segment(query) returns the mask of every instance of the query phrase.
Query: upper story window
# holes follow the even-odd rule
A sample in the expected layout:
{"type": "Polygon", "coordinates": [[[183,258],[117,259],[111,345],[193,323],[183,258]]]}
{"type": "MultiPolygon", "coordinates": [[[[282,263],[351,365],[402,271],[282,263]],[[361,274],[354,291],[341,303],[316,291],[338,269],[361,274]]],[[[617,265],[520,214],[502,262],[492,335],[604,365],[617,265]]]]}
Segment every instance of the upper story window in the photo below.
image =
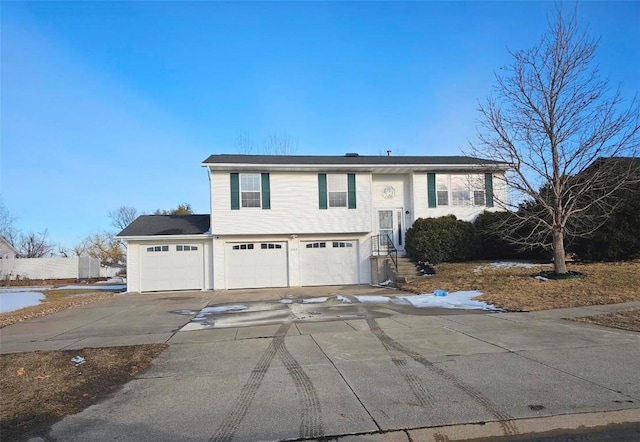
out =
{"type": "Polygon", "coordinates": [[[356,176],[354,173],[328,174],[320,173],[318,176],[318,185],[319,209],[336,208],[341,208],[356,209],[356,176]]]}
{"type": "Polygon", "coordinates": [[[329,207],[347,207],[347,176],[344,174],[328,174],[327,177],[328,203],[329,207]]]}
{"type": "Polygon", "coordinates": [[[241,208],[255,208],[270,209],[270,173],[252,173],[246,174],[230,173],[230,190],[231,210],[238,210],[241,208]]]}
{"type": "Polygon", "coordinates": [[[492,173],[478,174],[441,174],[429,173],[427,176],[427,187],[428,207],[433,208],[442,206],[463,207],[480,206],[493,207],[493,177],[492,173]]]}
{"type": "Polygon", "coordinates": [[[261,208],[261,179],[260,174],[240,174],[240,181],[241,203],[242,208],[254,207],[261,208]]]}

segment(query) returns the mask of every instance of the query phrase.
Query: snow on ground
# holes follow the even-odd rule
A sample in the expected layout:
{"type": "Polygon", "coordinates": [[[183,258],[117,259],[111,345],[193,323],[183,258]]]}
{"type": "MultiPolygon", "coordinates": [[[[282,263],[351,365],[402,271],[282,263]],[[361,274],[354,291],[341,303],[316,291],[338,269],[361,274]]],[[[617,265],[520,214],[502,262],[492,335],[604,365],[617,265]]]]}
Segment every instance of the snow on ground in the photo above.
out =
{"type": "Polygon", "coordinates": [[[352,302],[350,299],[344,296],[340,295],[336,295],[336,300],[344,303],[351,304],[352,302]]]}
{"type": "Polygon", "coordinates": [[[41,287],[28,286],[30,287],[4,287],[0,288],[0,294],[7,292],[13,293],[18,292],[31,292],[47,290],[51,287],[39,286],[41,287]]]}
{"type": "Polygon", "coordinates": [[[279,302],[283,304],[292,304],[293,302],[293,300],[291,299],[280,299],[280,301],[279,302]]]}
{"type": "Polygon", "coordinates": [[[502,311],[492,305],[486,303],[482,301],[473,300],[472,298],[482,295],[480,291],[474,290],[472,291],[458,291],[449,293],[445,296],[435,296],[432,294],[426,294],[402,296],[396,298],[407,302],[414,307],[421,308],[437,308],[460,309],[479,309],[493,311],[502,311]]]}
{"type": "Polygon", "coordinates": [[[23,291],[19,291],[17,292],[0,292],[0,313],[10,312],[38,304],[45,299],[45,295],[37,292],[23,291]]]}
{"type": "Polygon", "coordinates": [[[323,303],[327,301],[328,299],[328,297],[318,297],[314,298],[306,298],[301,301],[305,304],[318,303],[323,303]]]}
{"type": "Polygon", "coordinates": [[[475,267],[473,270],[474,273],[478,273],[482,271],[482,269],[488,268],[497,269],[522,268],[534,268],[548,265],[549,264],[533,263],[528,262],[508,261],[499,261],[497,262],[493,262],[475,267]]]}
{"type": "Polygon", "coordinates": [[[110,290],[126,290],[127,286],[125,285],[104,285],[100,286],[86,285],[69,285],[65,286],[57,287],[51,290],[110,290]]]}
{"type": "Polygon", "coordinates": [[[364,303],[386,303],[390,302],[390,298],[386,296],[370,295],[364,295],[360,296],[355,296],[355,297],[359,302],[364,303]]]}

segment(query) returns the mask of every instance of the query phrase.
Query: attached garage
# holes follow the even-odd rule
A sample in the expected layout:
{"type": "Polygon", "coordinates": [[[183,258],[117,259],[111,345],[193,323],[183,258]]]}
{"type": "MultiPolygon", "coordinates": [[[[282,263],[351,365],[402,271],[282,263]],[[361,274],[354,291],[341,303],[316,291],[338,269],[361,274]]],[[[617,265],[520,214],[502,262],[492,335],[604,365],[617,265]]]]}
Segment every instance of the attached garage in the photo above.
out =
{"type": "Polygon", "coordinates": [[[305,241],[300,243],[300,271],[301,285],[305,286],[326,285],[346,285],[359,283],[358,258],[358,240],[322,240],[320,241],[305,241]]]}
{"type": "Polygon", "coordinates": [[[241,243],[227,243],[225,249],[226,287],[230,289],[242,288],[288,287],[288,267],[287,242],[243,242],[241,243]]]}
{"type": "Polygon", "coordinates": [[[140,291],[188,290],[193,289],[200,290],[204,288],[204,248],[202,243],[164,244],[152,244],[140,246],[140,291]]]}

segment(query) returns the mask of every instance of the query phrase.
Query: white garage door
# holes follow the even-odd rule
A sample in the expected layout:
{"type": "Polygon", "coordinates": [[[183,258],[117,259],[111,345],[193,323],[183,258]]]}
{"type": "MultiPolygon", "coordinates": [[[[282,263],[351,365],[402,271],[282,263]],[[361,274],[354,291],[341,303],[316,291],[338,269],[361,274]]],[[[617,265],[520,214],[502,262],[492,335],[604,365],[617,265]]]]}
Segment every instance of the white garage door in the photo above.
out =
{"type": "Polygon", "coordinates": [[[192,244],[157,244],[140,247],[140,291],[153,291],[203,289],[203,263],[204,249],[201,243],[192,244]]]}
{"type": "Polygon", "coordinates": [[[244,243],[227,243],[226,250],[226,283],[228,289],[242,288],[284,287],[288,286],[287,242],[246,242],[244,243]]]}
{"type": "Polygon", "coordinates": [[[340,240],[301,242],[300,257],[301,284],[306,286],[321,285],[332,285],[355,284],[359,283],[358,264],[358,242],[354,240],[350,241],[340,240]]]}

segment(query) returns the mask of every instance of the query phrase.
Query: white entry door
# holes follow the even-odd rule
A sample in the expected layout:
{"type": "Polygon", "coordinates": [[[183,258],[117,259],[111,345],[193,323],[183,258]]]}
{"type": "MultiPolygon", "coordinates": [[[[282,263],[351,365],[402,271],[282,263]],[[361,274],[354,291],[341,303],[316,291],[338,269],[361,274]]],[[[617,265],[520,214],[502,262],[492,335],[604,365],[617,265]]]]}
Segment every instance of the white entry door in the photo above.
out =
{"type": "Polygon", "coordinates": [[[378,209],[378,234],[388,236],[392,241],[397,250],[404,251],[404,210],[401,208],[396,208],[392,209],[378,209]]]}

